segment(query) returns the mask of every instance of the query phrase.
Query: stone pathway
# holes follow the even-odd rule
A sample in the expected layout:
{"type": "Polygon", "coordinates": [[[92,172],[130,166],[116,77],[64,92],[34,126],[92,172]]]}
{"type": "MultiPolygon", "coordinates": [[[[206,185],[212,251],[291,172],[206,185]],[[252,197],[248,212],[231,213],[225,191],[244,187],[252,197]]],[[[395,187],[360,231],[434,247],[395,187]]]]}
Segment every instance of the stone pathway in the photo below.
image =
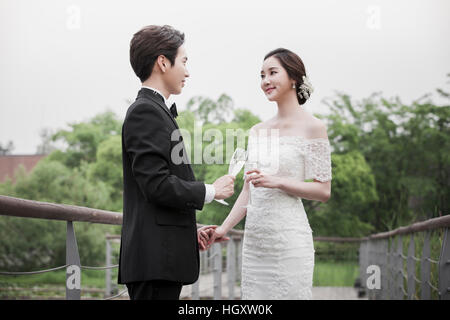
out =
{"type": "Polygon", "coordinates": [[[313,300],[367,300],[367,297],[358,298],[358,292],[355,288],[351,287],[313,287],[312,290],[313,300]]]}
{"type": "MultiPolygon", "coordinates": [[[[213,273],[206,274],[202,274],[199,279],[199,294],[200,298],[205,297],[212,298],[214,295],[213,289],[214,287],[214,282],[213,273]]],[[[227,273],[222,273],[222,295],[223,299],[229,299],[227,277],[227,273]]],[[[183,286],[180,296],[180,299],[186,299],[191,297],[192,284],[187,286],[183,286]]],[[[240,286],[235,285],[234,291],[234,295],[235,299],[241,299],[241,291],[240,286]]]]}
{"type": "MultiPolygon", "coordinates": [[[[367,300],[367,297],[359,298],[357,290],[352,287],[313,287],[312,292],[313,296],[313,300],[367,300]]],[[[201,275],[199,279],[200,283],[199,288],[201,298],[211,299],[213,296],[213,289],[214,285],[213,278],[213,273],[201,275]]],[[[226,273],[222,273],[222,299],[229,299],[226,273]]],[[[180,295],[180,299],[190,299],[192,287],[192,285],[184,286],[180,295]]],[[[241,292],[240,287],[236,285],[234,291],[234,295],[235,299],[241,299],[241,292]]]]}

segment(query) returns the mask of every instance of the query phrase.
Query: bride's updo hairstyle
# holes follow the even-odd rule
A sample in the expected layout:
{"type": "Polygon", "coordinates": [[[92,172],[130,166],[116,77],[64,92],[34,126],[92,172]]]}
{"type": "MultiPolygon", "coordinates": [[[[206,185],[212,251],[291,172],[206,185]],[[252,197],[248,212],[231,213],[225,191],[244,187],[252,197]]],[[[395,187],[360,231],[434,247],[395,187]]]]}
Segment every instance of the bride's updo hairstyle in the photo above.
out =
{"type": "Polygon", "coordinates": [[[304,104],[310,96],[312,92],[312,90],[307,83],[304,84],[303,77],[307,77],[305,68],[303,63],[301,59],[298,55],[291,51],[287,49],[283,48],[278,48],[268,53],[264,58],[264,60],[272,56],[278,59],[280,63],[286,71],[289,77],[296,82],[295,87],[297,95],[297,99],[300,105],[304,104]]]}

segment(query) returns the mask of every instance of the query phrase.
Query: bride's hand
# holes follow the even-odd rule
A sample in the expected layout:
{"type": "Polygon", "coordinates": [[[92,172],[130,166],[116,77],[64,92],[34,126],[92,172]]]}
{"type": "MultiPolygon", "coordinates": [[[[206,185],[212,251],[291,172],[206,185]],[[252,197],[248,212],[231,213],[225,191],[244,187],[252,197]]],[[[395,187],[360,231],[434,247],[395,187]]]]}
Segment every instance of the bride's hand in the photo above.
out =
{"type": "Polygon", "coordinates": [[[222,226],[217,227],[217,228],[209,230],[210,234],[209,240],[208,240],[207,244],[207,248],[209,248],[212,243],[218,242],[222,242],[230,240],[230,238],[229,237],[225,237],[226,232],[222,226]]]}
{"type": "Polygon", "coordinates": [[[254,169],[247,172],[246,173],[247,177],[246,179],[246,183],[252,183],[254,187],[259,188],[257,187],[274,188],[279,188],[281,182],[281,178],[273,175],[269,175],[261,173],[262,172],[258,169],[254,169]],[[256,174],[251,174],[254,173],[256,174]]]}

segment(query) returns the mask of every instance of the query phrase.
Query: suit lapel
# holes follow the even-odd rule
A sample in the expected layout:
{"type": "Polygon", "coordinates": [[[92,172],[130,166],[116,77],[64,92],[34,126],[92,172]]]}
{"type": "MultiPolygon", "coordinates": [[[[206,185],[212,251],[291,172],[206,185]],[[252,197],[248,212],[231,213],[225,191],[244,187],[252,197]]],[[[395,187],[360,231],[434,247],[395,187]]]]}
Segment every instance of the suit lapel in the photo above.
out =
{"type": "MultiPolygon", "coordinates": [[[[165,105],[163,101],[160,100],[163,98],[159,98],[156,94],[154,94],[152,90],[146,88],[142,88],[139,92],[138,94],[138,98],[143,97],[147,98],[156,103],[159,107],[163,109],[177,129],[179,130],[179,129],[178,125],[173,117],[173,116],[165,105]]],[[[186,163],[188,168],[192,175],[192,177],[195,181],[195,175],[193,171],[192,167],[189,161],[188,160],[186,150],[182,136],[181,137],[181,141],[183,144],[183,152],[186,163]]]]}
{"type": "Polygon", "coordinates": [[[168,109],[168,108],[164,103],[164,102],[160,100],[163,99],[159,97],[151,90],[146,88],[142,88],[139,93],[137,97],[144,96],[149,99],[156,103],[168,116],[177,129],[179,129],[178,125],[173,117],[173,116],[168,109]]]}

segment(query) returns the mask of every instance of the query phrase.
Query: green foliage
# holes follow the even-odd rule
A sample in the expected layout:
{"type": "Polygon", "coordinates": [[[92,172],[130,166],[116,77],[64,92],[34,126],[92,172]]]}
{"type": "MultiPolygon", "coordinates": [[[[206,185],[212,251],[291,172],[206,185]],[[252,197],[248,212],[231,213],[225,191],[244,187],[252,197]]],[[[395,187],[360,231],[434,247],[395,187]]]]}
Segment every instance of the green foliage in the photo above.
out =
{"type": "MultiPolygon", "coordinates": [[[[14,185],[10,180],[0,185],[0,194],[26,199],[55,203],[74,205],[109,210],[121,210],[121,195],[122,183],[120,129],[121,124],[112,112],[108,111],[95,117],[86,123],[72,124],[72,131],[59,131],[54,136],[55,140],[63,139],[68,146],[66,150],[56,150],[38,163],[28,176],[22,167],[15,174],[16,181],[14,185]]],[[[65,264],[65,245],[66,227],[64,222],[47,220],[17,218],[0,216],[0,266],[1,270],[27,271],[65,264]]],[[[80,258],[83,265],[103,265],[105,233],[117,233],[120,228],[87,223],[76,223],[75,230],[80,251],[80,258]]]]}
{"type": "Polygon", "coordinates": [[[108,206],[109,198],[109,194],[105,182],[99,181],[94,184],[86,178],[85,167],[71,169],[59,162],[46,159],[39,162],[29,176],[24,175],[17,178],[14,193],[16,197],[41,201],[48,202],[77,205],[89,207],[103,208],[108,206]]]}
{"type": "Polygon", "coordinates": [[[325,236],[361,237],[373,231],[372,225],[368,223],[373,212],[373,206],[378,200],[375,184],[375,179],[371,169],[361,154],[357,151],[351,151],[344,154],[332,154],[332,194],[327,203],[308,202],[305,206],[305,209],[308,214],[311,227],[317,235],[325,236]]]}
{"type": "Polygon", "coordinates": [[[225,94],[223,94],[215,101],[209,98],[201,96],[196,96],[190,99],[187,104],[187,110],[194,112],[197,116],[198,120],[202,122],[203,124],[212,123],[218,124],[226,121],[226,116],[231,114],[234,104],[231,97],[225,94]]]}
{"type": "MultiPolygon", "coordinates": [[[[435,105],[427,95],[406,106],[399,98],[388,100],[377,93],[361,101],[352,101],[349,95],[339,93],[329,101],[325,101],[331,112],[327,116],[315,115],[325,121],[332,150],[332,197],[325,203],[303,199],[306,211],[315,236],[340,236],[357,237],[388,230],[417,221],[449,213],[450,136],[449,131],[450,105],[435,105]]],[[[122,212],[122,186],[121,121],[112,111],[107,111],[87,121],[69,124],[69,130],[60,130],[50,137],[48,133],[43,135],[45,150],[52,151],[28,175],[22,167],[15,174],[15,184],[10,179],[0,184],[0,194],[34,200],[76,205],[122,212]],[[49,140],[62,143],[64,148],[54,149],[49,140]]],[[[236,147],[246,148],[248,136],[241,140],[236,136],[227,137],[227,130],[240,130],[244,133],[261,120],[247,109],[235,109],[231,98],[223,93],[216,101],[206,97],[193,97],[177,119],[197,180],[213,183],[217,178],[227,173],[229,158],[236,147]],[[206,163],[202,160],[208,155],[220,163],[206,163]],[[212,128],[210,140],[202,134],[212,128]],[[199,135],[201,144],[197,143],[195,134],[199,135]],[[220,141],[219,137],[228,138],[220,141]]],[[[0,216],[0,270],[34,270],[38,268],[65,264],[65,222],[0,216]]],[[[78,222],[75,227],[82,265],[104,265],[104,237],[106,233],[118,234],[121,226],[108,226],[78,222]]],[[[242,171],[236,178],[234,196],[226,200],[231,206],[224,206],[214,201],[197,214],[198,222],[205,224],[221,224],[231,209],[243,187],[242,171]]],[[[442,97],[448,99],[450,94],[442,89],[436,89],[442,97]]],[[[244,228],[244,220],[236,228],[244,228]]]]}
{"type": "MultiPolygon", "coordinates": [[[[249,110],[243,109],[235,109],[232,122],[226,122],[222,117],[208,117],[204,116],[200,119],[201,114],[188,110],[180,113],[180,115],[177,119],[179,127],[187,132],[187,135],[183,135],[184,140],[187,151],[190,156],[191,163],[197,180],[207,183],[212,183],[218,178],[228,173],[228,167],[230,158],[236,147],[246,148],[248,137],[246,133],[252,126],[261,121],[258,117],[252,114],[249,110]],[[202,160],[206,159],[205,155],[211,155],[215,161],[212,163],[208,163],[202,160]],[[195,152],[201,155],[202,164],[196,164],[195,152]],[[196,143],[195,136],[196,131],[199,136],[201,143],[196,143]],[[235,133],[235,136],[228,135],[226,131],[235,133]],[[216,134],[216,136],[209,137],[206,133],[216,134]],[[220,138],[226,139],[228,137],[229,141],[219,141],[220,138]],[[213,118],[213,122],[208,120],[213,118]],[[242,136],[246,139],[241,140],[242,136]]],[[[197,219],[198,223],[205,224],[221,224],[230,211],[240,192],[243,186],[243,171],[236,177],[235,186],[235,194],[226,200],[231,206],[225,206],[214,201],[205,205],[203,210],[197,214],[197,219]]],[[[223,106],[219,109],[225,114],[230,114],[233,112],[232,107],[232,102],[228,102],[228,112],[223,106]]],[[[245,221],[244,219],[235,227],[239,229],[243,229],[245,221]]],[[[207,101],[212,104],[211,99],[205,98],[199,99],[195,100],[207,101]]],[[[223,97],[218,102],[229,101],[223,97]]],[[[200,110],[206,110],[207,106],[203,106],[200,110]]]]}
{"type": "Polygon", "coordinates": [[[357,262],[330,262],[320,261],[315,263],[313,277],[313,286],[318,287],[318,286],[345,287],[352,287],[359,275],[359,266],[357,262]]]}
{"type": "Polygon", "coordinates": [[[109,210],[122,212],[122,193],[123,177],[122,160],[121,137],[117,135],[114,135],[101,143],[98,147],[96,159],[98,160],[89,166],[88,178],[91,183],[99,183],[103,182],[107,186],[112,203],[109,204],[109,210]]]}
{"type": "MultiPolygon", "coordinates": [[[[354,199],[350,215],[364,223],[368,223],[373,228],[364,231],[379,232],[389,230],[420,220],[424,220],[449,213],[448,201],[450,190],[448,186],[450,170],[450,105],[434,105],[427,95],[414,101],[411,105],[405,105],[398,97],[388,100],[376,93],[361,101],[352,102],[348,95],[340,94],[330,102],[325,101],[332,112],[326,117],[330,142],[333,147],[333,171],[332,198],[328,204],[335,206],[332,199],[338,197],[342,212],[350,208],[344,204],[344,198],[354,199]],[[352,162],[339,158],[339,155],[350,155],[355,158],[355,151],[363,156],[371,173],[366,170],[355,174],[346,166],[352,162]],[[366,188],[375,187],[374,193],[366,188]],[[359,188],[363,188],[363,192],[357,192],[359,188]],[[360,202],[354,197],[362,197],[360,202]]],[[[334,234],[342,234],[340,221],[332,221],[337,224],[334,234]]],[[[438,93],[447,98],[450,97],[443,89],[437,89],[438,93]]]]}
{"type": "Polygon", "coordinates": [[[96,116],[88,122],[75,123],[69,124],[70,130],[61,130],[54,134],[53,139],[55,141],[59,141],[61,140],[68,146],[63,155],[59,154],[60,160],[62,160],[66,166],[71,168],[80,167],[82,162],[94,162],[96,159],[98,145],[111,136],[118,135],[120,136],[121,130],[121,122],[112,111],[107,111],[96,116]]]}

